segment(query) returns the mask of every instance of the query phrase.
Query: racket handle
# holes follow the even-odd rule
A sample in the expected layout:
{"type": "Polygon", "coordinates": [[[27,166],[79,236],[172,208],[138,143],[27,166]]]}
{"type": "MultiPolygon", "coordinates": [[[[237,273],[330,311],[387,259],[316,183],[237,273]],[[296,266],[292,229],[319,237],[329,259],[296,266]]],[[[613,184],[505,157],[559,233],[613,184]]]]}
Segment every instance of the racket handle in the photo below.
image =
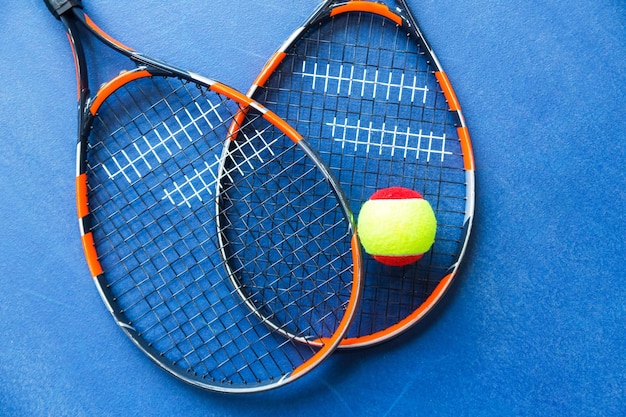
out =
{"type": "Polygon", "coordinates": [[[43,0],[52,14],[58,19],[60,19],[60,16],[64,14],[68,11],[75,7],[82,8],[82,0],[43,0]]]}

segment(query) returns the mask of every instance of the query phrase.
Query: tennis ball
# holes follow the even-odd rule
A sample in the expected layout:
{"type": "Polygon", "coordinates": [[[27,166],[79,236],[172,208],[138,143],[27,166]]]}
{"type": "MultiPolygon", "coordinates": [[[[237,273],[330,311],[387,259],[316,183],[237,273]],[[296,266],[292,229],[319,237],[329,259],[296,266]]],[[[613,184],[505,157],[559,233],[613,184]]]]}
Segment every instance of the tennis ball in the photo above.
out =
{"type": "Polygon", "coordinates": [[[430,249],[434,242],[437,225],[437,221],[432,207],[418,192],[402,187],[392,187],[379,190],[372,195],[369,200],[362,205],[358,218],[357,232],[364,249],[378,261],[386,265],[395,266],[404,266],[417,261],[430,249]]]}

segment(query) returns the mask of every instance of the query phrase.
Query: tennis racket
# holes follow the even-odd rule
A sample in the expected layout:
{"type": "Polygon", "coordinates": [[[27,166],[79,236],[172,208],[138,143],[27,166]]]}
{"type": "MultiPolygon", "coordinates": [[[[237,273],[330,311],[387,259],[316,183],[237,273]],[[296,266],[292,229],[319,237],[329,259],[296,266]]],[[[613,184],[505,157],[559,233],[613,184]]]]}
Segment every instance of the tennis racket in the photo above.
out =
{"type": "Polygon", "coordinates": [[[307,373],[331,353],[343,337],[356,310],[360,287],[360,255],[346,201],[329,171],[295,130],[252,99],[222,84],[133,51],[104,32],[84,13],[80,0],[44,0],[51,12],[64,23],[75,60],[78,87],[79,131],[77,150],[77,210],[86,260],[99,292],[117,323],[139,348],[167,372],[197,387],[226,392],[252,392],[281,386],[307,373]],[[82,40],[88,38],[93,49],[103,45],[135,64],[106,83],[92,96],[89,89],[88,61],[82,40]],[[241,285],[263,288],[244,299],[241,285]],[[234,118],[245,109],[247,116],[234,118]]]}
{"type": "Polygon", "coordinates": [[[446,75],[404,0],[399,0],[394,10],[382,2],[329,0],[322,3],[305,24],[298,28],[265,65],[247,94],[282,117],[303,135],[329,165],[347,195],[351,209],[357,214],[362,204],[378,189],[399,186],[419,191],[433,207],[438,221],[436,240],[432,248],[419,262],[403,267],[387,267],[366,255],[363,265],[365,287],[359,313],[341,347],[366,346],[389,339],[403,332],[424,317],[442,297],[457,273],[468,243],[474,213],[474,162],[469,133],[457,98],[446,75]]]}

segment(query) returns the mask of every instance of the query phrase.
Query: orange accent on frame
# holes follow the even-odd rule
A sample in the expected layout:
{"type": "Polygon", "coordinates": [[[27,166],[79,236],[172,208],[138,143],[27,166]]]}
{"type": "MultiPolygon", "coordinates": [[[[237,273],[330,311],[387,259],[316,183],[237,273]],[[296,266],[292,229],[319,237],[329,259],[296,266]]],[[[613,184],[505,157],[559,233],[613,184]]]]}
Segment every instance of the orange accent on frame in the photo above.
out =
{"type": "Polygon", "coordinates": [[[209,87],[210,90],[223,95],[230,99],[234,100],[242,106],[249,106],[253,101],[252,99],[237,91],[223,84],[219,83],[215,83],[209,87]]]}
{"type": "Polygon", "coordinates": [[[87,195],[87,175],[84,173],[76,177],[76,197],[78,218],[81,219],[89,214],[88,200],[87,195]]]}
{"type": "Polygon", "coordinates": [[[276,52],[270,59],[266,64],[257,78],[253,85],[263,87],[267,80],[277,67],[287,55],[285,52],[276,52]]]}
{"type": "Polygon", "coordinates": [[[292,373],[294,377],[308,369],[313,364],[317,363],[319,355],[325,355],[328,348],[333,347],[340,342],[337,340],[343,335],[352,321],[353,315],[348,312],[354,313],[360,300],[362,284],[361,279],[361,258],[356,254],[360,253],[360,244],[356,233],[354,233],[351,240],[351,246],[352,250],[354,267],[353,272],[353,286],[347,308],[346,313],[340,322],[334,335],[330,338],[324,338],[316,339],[313,343],[320,343],[323,347],[310,359],[295,369],[292,373]]]}
{"type": "Polygon", "coordinates": [[[96,277],[103,273],[103,271],[96,252],[92,233],[90,232],[82,236],[82,242],[87,262],[90,272],[93,277],[96,277]]]}
{"type": "Polygon", "coordinates": [[[222,95],[238,103],[241,109],[233,116],[233,120],[229,128],[227,139],[231,140],[235,140],[247,114],[248,108],[254,101],[247,96],[223,84],[218,82],[209,86],[210,90],[222,95]]]}
{"type": "Polygon", "coordinates": [[[349,346],[353,345],[357,346],[362,345],[367,345],[377,341],[383,341],[403,329],[408,324],[416,322],[419,318],[429,311],[440,298],[448,287],[454,276],[452,273],[445,276],[439,283],[431,294],[419,308],[400,322],[384,330],[367,336],[345,339],[341,342],[341,346],[349,346]]]}
{"type": "Polygon", "coordinates": [[[468,128],[466,126],[457,128],[464,159],[464,168],[467,170],[474,170],[474,160],[472,147],[470,139],[469,132],[468,128]]]}
{"type": "Polygon", "coordinates": [[[264,112],[263,117],[275,126],[277,127],[295,143],[297,143],[302,140],[302,136],[289,125],[288,123],[272,112],[269,111],[265,113],[264,112]]]}
{"type": "Polygon", "coordinates": [[[104,85],[98,92],[94,100],[89,109],[91,114],[95,115],[106,98],[119,88],[131,81],[141,78],[152,76],[147,70],[141,70],[139,71],[131,71],[125,72],[114,78],[104,85]]]}
{"type": "Polygon", "coordinates": [[[233,118],[228,134],[228,138],[232,140],[236,139],[237,135],[237,130],[241,128],[250,106],[261,112],[264,118],[279,129],[295,143],[299,142],[302,138],[290,125],[278,116],[260,104],[256,102],[251,98],[221,83],[215,83],[209,87],[213,91],[237,102],[240,106],[240,110],[233,118]]]}
{"type": "Polygon", "coordinates": [[[443,91],[445,97],[448,102],[449,107],[451,111],[460,111],[460,106],[458,100],[455,93],[445,72],[439,71],[434,73],[443,91]]]}
{"type": "Polygon", "coordinates": [[[125,50],[129,51],[133,51],[133,49],[125,45],[113,38],[96,25],[94,21],[86,14],[84,14],[87,25],[97,33],[101,36],[106,39],[113,44],[125,50]]]}
{"type": "Polygon", "coordinates": [[[354,0],[342,6],[335,7],[330,14],[331,17],[348,12],[364,12],[376,14],[387,18],[402,26],[402,18],[393,12],[384,4],[354,0]]]}

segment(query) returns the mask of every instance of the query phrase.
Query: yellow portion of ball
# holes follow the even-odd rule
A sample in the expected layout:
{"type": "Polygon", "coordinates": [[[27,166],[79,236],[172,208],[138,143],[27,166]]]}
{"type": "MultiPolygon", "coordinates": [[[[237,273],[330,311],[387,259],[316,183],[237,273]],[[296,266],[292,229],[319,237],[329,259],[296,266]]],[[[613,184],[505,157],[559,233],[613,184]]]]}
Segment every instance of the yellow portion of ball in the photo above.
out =
{"type": "Polygon", "coordinates": [[[410,198],[406,199],[387,199],[369,200],[364,203],[359,214],[357,232],[365,251],[371,255],[392,256],[406,256],[423,254],[429,250],[434,242],[437,226],[437,221],[432,207],[426,200],[419,198],[410,198]]]}

